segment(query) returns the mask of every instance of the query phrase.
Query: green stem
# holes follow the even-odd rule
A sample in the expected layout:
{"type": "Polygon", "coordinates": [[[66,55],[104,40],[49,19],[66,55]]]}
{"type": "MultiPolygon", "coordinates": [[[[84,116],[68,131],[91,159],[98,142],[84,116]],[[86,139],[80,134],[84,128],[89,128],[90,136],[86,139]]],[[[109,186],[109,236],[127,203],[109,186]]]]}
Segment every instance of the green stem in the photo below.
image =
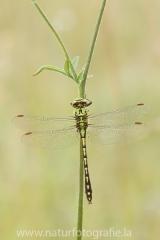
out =
{"type": "MultiPolygon", "coordinates": [[[[107,0],[102,0],[102,3],[99,14],[96,24],[94,32],[89,50],[89,52],[87,58],[85,70],[83,74],[83,81],[78,85],[79,89],[79,96],[82,98],[86,97],[85,96],[85,86],[89,68],[90,66],[91,61],[98,33],[102,17],[107,0]]],[[[82,140],[80,140],[80,162],[79,191],[79,196],[78,215],[78,220],[77,229],[78,233],[82,233],[83,221],[83,195],[84,177],[83,172],[84,170],[82,142],[82,140]]],[[[60,45],[66,57],[69,61],[73,74],[75,80],[77,81],[77,75],[75,71],[68,53],[60,37],[46,16],[43,12],[39,5],[37,4],[36,0],[30,0],[36,7],[50,28],[54,34],[60,45]]],[[[82,236],[77,236],[77,240],[82,240],[82,236]]]]}
{"type": "Polygon", "coordinates": [[[83,237],[78,235],[80,235],[79,233],[81,232],[82,234],[83,222],[83,193],[84,177],[83,173],[84,165],[83,154],[82,143],[82,139],[80,139],[80,163],[79,180],[79,196],[78,213],[78,218],[77,231],[78,233],[77,240],[81,240],[82,238],[83,237]]]}
{"type": "Polygon", "coordinates": [[[97,20],[94,32],[91,43],[89,50],[89,52],[87,58],[85,70],[83,74],[83,80],[80,87],[81,89],[79,90],[80,94],[80,95],[84,97],[83,93],[85,90],[85,86],[87,78],[90,65],[94,49],[98,33],[99,29],[103,14],[107,0],[103,0],[102,3],[99,14],[97,20]]]}
{"type": "MultiPolygon", "coordinates": [[[[99,14],[96,24],[92,40],[89,51],[87,59],[87,61],[85,69],[83,76],[84,79],[79,86],[79,95],[81,98],[85,98],[85,86],[89,68],[95,45],[96,40],[97,38],[98,32],[100,25],[102,17],[107,0],[103,0],[102,3],[99,14]]],[[[79,185],[80,189],[79,190],[79,196],[78,215],[78,220],[77,229],[78,233],[82,233],[83,223],[83,189],[84,183],[83,185],[84,180],[84,176],[83,172],[84,172],[83,160],[84,162],[83,157],[82,140],[80,140],[80,168],[79,185]]],[[[77,240],[82,240],[82,236],[77,236],[77,240]]]]}
{"type": "Polygon", "coordinates": [[[47,24],[50,28],[54,34],[62,49],[64,53],[66,58],[69,60],[70,64],[73,74],[75,80],[77,80],[77,75],[73,66],[70,58],[65,46],[57,32],[52,25],[47,17],[42,10],[38,4],[35,0],[31,0],[31,2],[35,5],[39,12],[42,16],[46,22],[47,24]]]}

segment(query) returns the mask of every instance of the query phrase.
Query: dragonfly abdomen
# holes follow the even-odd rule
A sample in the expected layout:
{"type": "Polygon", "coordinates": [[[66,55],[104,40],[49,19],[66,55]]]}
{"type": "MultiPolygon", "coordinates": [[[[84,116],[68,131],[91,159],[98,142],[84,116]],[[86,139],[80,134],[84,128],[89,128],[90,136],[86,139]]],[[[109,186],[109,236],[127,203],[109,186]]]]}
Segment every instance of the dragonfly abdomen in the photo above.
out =
{"type": "Polygon", "coordinates": [[[83,154],[84,166],[85,182],[85,191],[87,199],[89,204],[92,204],[92,189],[90,179],[88,168],[87,154],[86,149],[86,138],[81,135],[82,142],[83,154]]]}

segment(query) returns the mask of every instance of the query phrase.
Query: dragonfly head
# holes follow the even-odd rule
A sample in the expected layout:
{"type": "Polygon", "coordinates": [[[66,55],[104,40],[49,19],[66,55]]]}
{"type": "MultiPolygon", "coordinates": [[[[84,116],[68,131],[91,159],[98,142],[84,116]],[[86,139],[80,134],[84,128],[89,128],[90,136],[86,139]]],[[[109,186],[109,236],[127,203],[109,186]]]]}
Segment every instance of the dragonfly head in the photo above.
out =
{"type": "Polygon", "coordinates": [[[72,103],[69,103],[75,108],[79,108],[86,107],[92,104],[92,102],[90,100],[81,98],[79,98],[75,99],[72,103]]]}

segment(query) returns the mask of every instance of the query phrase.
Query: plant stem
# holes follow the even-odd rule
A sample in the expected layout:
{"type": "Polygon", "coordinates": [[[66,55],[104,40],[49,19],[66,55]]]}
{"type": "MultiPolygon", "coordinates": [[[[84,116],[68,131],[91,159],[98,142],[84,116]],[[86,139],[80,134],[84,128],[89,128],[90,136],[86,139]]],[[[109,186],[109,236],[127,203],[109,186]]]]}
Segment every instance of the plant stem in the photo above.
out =
{"type": "MultiPolygon", "coordinates": [[[[89,68],[95,45],[96,40],[97,38],[98,32],[100,25],[102,17],[105,7],[107,0],[103,0],[102,3],[99,14],[96,24],[90,47],[87,59],[85,70],[83,76],[84,79],[83,80],[79,86],[79,97],[84,98],[85,98],[85,86],[89,68]]],[[[83,157],[82,141],[80,138],[80,166],[79,187],[80,187],[79,192],[79,196],[78,215],[78,220],[77,229],[78,233],[82,233],[83,223],[83,187],[84,177],[83,173],[84,171],[83,160],[84,162],[83,157]]],[[[77,236],[77,240],[82,240],[82,236],[77,236]]]]}
{"type": "Polygon", "coordinates": [[[54,34],[62,49],[64,53],[66,58],[69,60],[70,64],[73,74],[75,80],[77,80],[77,75],[73,66],[70,58],[65,46],[60,37],[55,29],[52,25],[51,23],[40,7],[38,3],[34,0],[31,0],[31,2],[35,5],[39,12],[42,16],[46,22],[47,24],[50,28],[54,34]]]}
{"type": "MultiPolygon", "coordinates": [[[[83,75],[83,81],[79,84],[78,85],[79,91],[79,95],[81,98],[85,98],[85,87],[88,73],[93,53],[98,33],[103,14],[107,0],[102,0],[102,4],[100,10],[96,24],[89,51],[87,58],[86,65],[83,75]]],[[[83,219],[83,194],[84,176],[83,174],[84,170],[83,153],[82,145],[82,141],[80,138],[80,157],[79,186],[79,196],[78,215],[78,220],[77,227],[78,235],[82,235],[83,219]]],[[[72,70],[74,78],[77,83],[77,75],[73,66],[71,60],[67,51],[60,37],[44,13],[36,1],[37,0],[30,0],[36,7],[54,34],[62,49],[64,53],[66,58],[69,60],[70,66],[72,70]]],[[[77,236],[77,240],[82,240],[82,236],[77,236]]]]}
{"type": "Polygon", "coordinates": [[[99,29],[103,14],[107,0],[103,0],[102,3],[99,14],[97,20],[94,32],[91,43],[89,50],[89,52],[87,58],[85,70],[83,74],[83,80],[80,87],[81,89],[79,90],[80,94],[84,97],[83,93],[85,90],[85,86],[87,78],[88,72],[90,65],[94,49],[98,33],[99,29]]]}
{"type": "MultiPolygon", "coordinates": [[[[84,177],[83,173],[84,169],[83,154],[82,143],[82,139],[80,139],[80,163],[79,180],[79,196],[78,213],[78,218],[77,229],[78,235],[80,235],[79,233],[81,232],[82,234],[83,220],[83,193],[84,177]]],[[[81,240],[82,238],[82,236],[78,236],[77,235],[77,240],[81,240]]]]}

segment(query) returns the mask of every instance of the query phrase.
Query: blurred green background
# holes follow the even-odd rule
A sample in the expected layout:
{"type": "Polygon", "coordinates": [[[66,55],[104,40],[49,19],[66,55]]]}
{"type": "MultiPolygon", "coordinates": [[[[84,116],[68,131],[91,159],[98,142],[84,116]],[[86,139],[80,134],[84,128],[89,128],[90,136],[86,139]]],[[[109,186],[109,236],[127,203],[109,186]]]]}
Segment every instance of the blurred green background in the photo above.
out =
{"type": "MultiPolygon", "coordinates": [[[[148,127],[148,132],[137,138],[120,144],[104,146],[87,143],[90,174],[93,190],[93,204],[89,206],[84,195],[84,229],[95,230],[108,230],[112,227],[116,230],[123,231],[124,227],[132,231],[132,235],[129,239],[144,240],[159,240],[160,210],[160,110],[160,4],[159,0],[148,1],[144,0],[111,0],[107,3],[89,74],[94,74],[93,78],[88,79],[86,92],[88,97],[93,103],[89,108],[90,113],[103,112],[114,110],[142,102],[150,105],[151,110],[142,120],[148,127]]],[[[36,77],[31,76],[42,65],[49,64],[62,67],[65,59],[63,54],[52,33],[34,6],[28,1],[12,0],[1,1],[0,20],[0,121],[0,183],[1,187],[0,200],[0,228],[1,239],[13,240],[17,239],[16,230],[42,230],[73,229],[77,224],[77,211],[79,176],[79,145],[61,150],[49,150],[32,148],[22,144],[20,140],[25,131],[15,128],[11,123],[11,119],[18,114],[24,114],[42,116],[72,116],[73,110],[69,103],[78,97],[77,87],[72,80],[52,71],[44,71],[36,77]]],[[[80,1],[70,0],[38,0],[40,5],[63,39],[72,59],[76,56],[80,55],[79,71],[85,62],[90,42],[101,1],[95,0],[80,1]]],[[[53,239],[64,239],[62,236],[53,239]]],[[[40,239],[40,237],[32,237],[32,239],[40,239]]],[[[123,236],[118,239],[127,239],[123,236]]]]}

